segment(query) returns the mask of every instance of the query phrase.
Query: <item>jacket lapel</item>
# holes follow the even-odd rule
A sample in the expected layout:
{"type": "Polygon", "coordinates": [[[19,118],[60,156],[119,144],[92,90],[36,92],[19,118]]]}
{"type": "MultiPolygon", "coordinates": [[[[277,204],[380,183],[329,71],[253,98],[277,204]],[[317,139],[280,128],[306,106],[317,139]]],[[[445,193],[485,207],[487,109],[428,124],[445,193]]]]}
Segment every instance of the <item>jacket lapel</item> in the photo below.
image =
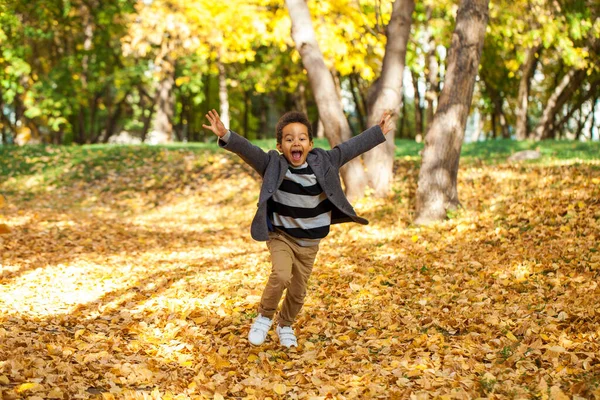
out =
{"type": "Polygon", "coordinates": [[[277,182],[277,186],[275,187],[279,188],[279,187],[283,181],[289,165],[287,161],[283,155],[280,155],[279,162],[280,163],[279,176],[277,182]]]}
{"type": "Polygon", "coordinates": [[[324,172],[322,166],[321,161],[317,155],[313,153],[309,153],[307,157],[307,162],[313,171],[320,185],[323,187],[324,181],[324,172]]]}

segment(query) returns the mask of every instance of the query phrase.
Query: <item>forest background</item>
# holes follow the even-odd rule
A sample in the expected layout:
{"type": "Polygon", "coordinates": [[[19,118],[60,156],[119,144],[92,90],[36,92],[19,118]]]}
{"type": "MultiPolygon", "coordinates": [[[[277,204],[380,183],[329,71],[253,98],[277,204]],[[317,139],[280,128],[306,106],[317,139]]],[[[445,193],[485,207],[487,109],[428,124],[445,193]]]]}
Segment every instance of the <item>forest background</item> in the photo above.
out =
{"type": "MultiPolygon", "coordinates": [[[[217,108],[234,130],[251,139],[272,137],[276,121],[284,111],[295,109],[306,111],[320,136],[324,134],[312,90],[290,32],[291,22],[283,1],[264,0],[219,2],[212,0],[184,1],[5,1],[0,2],[0,130],[3,143],[71,143],[203,141],[213,139],[200,127],[207,109],[217,108]]],[[[592,1],[534,1],[492,1],[466,140],[501,137],[521,139],[532,138],[598,139],[599,85],[598,40],[600,36],[599,5],[592,1]]],[[[387,38],[385,32],[392,10],[392,1],[335,0],[309,2],[315,32],[326,64],[333,76],[342,106],[355,135],[367,126],[370,88],[379,76],[387,38]]],[[[416,3],[407,48],[403,98],[396,137],[421,140],[432,121],[446,73],[446,59],[458,6],[456,1],[425,1],[416,3]]]]}

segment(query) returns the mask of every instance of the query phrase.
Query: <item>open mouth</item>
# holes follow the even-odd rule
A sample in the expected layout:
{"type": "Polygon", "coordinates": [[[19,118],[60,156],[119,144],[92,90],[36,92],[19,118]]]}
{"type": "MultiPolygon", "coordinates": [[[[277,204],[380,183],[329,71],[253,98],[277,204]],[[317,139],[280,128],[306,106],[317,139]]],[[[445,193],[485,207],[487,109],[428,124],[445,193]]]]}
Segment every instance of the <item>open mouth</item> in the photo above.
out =
{"type": "Polygon", "coordinates": [[[293,161],[300,161],[302,157],[302,151],[295,150],[291,152],[291,157],[293,161]]]}

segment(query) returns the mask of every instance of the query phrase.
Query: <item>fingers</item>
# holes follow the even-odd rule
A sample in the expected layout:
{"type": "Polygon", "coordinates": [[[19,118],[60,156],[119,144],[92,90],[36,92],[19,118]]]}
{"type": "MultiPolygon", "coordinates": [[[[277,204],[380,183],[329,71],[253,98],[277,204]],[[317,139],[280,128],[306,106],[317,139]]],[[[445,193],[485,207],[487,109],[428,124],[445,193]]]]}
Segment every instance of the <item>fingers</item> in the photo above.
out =
{"type": "Polygon", "coordinates": [[[381,118],[380,124],[379,124],[381,129],[385,136],[386,135],[391,131],[393,127],[392,118],[393,114],[393,110],[385,110],[381,118]]]}
{"type": "Polygon", "coordinates": [[[219,115],[215,109],[212,109],[211,111],[210,109],[206,115],[206,117],[212,125],[213,124],[217,123],[220,119],[219,115]]]}

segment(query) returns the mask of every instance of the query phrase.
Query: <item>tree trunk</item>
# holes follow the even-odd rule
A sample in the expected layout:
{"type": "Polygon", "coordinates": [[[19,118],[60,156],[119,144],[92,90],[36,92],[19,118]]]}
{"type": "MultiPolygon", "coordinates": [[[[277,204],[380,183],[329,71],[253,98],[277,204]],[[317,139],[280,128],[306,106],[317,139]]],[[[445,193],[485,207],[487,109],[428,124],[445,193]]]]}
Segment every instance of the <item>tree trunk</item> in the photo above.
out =
{"type": "Polygon", "coordinates": [[[590,141],[595,139],[594,138],[594,129],[595,127],[599,137],[600,137],[600,129],[598,129],[596,117],[596,110],[598,103],[599,95],[598,97],[598,93],[594,98],[592,102],[592,107],[591,111],[592,115],[592,121],[590,131],[590,141]]]}
{"type": "Polygon", "coordinates": [[[423,109],[421,106],[421,98],[418,85],[418,75],[413,71],[411,71],[412,82],[414,89],[414,96],[415,118],[415,136],[419,142],[423,135],[423,109]]]}
{"type": "Polygon", "coordinates": [[[457,179],[460,154],[480,60],[488,17],[489,0],[462,0],[457,12],[456,23],[447,60],[447,73],[433,122],[426,135],[416,197],[416,224],[426,224],[442,220],[446,217],[448,210],[453,210],[460,206],[457,188],[457,179]]]}
{"type": "Polygon", "coordinates": [[[74,141],[78,144],[84,144],[85,142],[85,113],[83,107],[84,106],[80,106],[78,112],[78,126],[74,141]]]}
{"type": "Polygon", "coordinates": [[[539,54],[543,46],[539,45],[528,49],[525,60],[521,68],[522,75],[520,80],[517,100],[516,119],[516,140],[523,140],[527,139],[528,135],[527,115],[529,98],[529,93],[532,79],[535,72],[539,54]]]}
{"type": "Polygon", "coordinates": [[[412,20],[412,15],[415,5],[414,0],[394,0],[392,14],[386,29],[387,40],[380,78],[378,84],[378,89],[375,100],[370,108],[367,123],[369,127],[377,124],[386,110],[392,110],[394,114],[392,118],[394,128],[386,136],[386,142],[367,152],[364,157],[369,184],[373,189],[375,197],[385,197],[390,193],[393,176],[393,166],[395,150],[394,140],[398,116],[402,103],[402,88],[407,46],[412,20]]]}
{"type": "Polygon", "coordinates": [[[399,130],[399,138],[403,138],[405,137],[406,127],[405,128],[407,118],[406,117],[406,108],[407,110],[406,103],[406,97],[404,94],[404,89],[403,91],[403,95],[401,113],[401,118],[399,130]]]}
{"type": "Polygon", "coordinates": [[[439,91],[439,68],[436,49],[437,45],[429,22],[433,11],[431,6],[427,6],[426,11],[427,20],[426,33],[426,41],[428,44],[428,51],[426,56],[427,68],[426,76],[427,86],[427,90],[425,94],[425,99],[427,103],[426,118],[426,125],[427,129],[430,127],[433,121],[435,109],[435,105],[437,102],[439,91]]]}
{"type": "MultiPolygon", "coordinates": [[[[595,96],[597,96],[598,90],[600,87],[600,81],[595,81],[597,82],[592,82],[589,90],[579,98],[577,102],[573,105],[570,111],[555,125],[557,129],[561,129],[561,127],[565,125],[573,116],[576,111],[581,110],[582,105],[591,99],[595,96]]],[[[594,103],[592,103],[592,111],[594,108],[594,103]]]]}
{"type": "Polygon", "coordinates": [[[585,77],[585,70],[579,70],[571,69],[564,76],[549,98],[543,111],[541,119],[533,132],[533,136],[535,140],[547,139],[551,137],[554,129],[554,121],[558,112],[579,86],[585,77]]]}
{"type": "Polygon", "coordinates": [[[90,133],[89,139],[85,131],[85,121],[83,115],[84,114],[80,109],[79,134],[78,143],[83,144],[94,136],[94,130],[95,115],[97,108],[97,103],[99,98],[99,94],[95,94],[93,99],[89,97],[92,94],[88,93],[89,83],[89,57],[92,50],[94,34],[94,28],[91,16],[91,10],[83,3],[80,8],[82,19],[84,38],[83,51],[84,51],[81,64],[82,70],[80,79],[81,81],[83,92],[88,94],[88,106],[90,111],[89,127],[90,133]]]}
{"type": "Polygon", "coordinates": [[[174,84],[173,74],[168,71],[159,83],[158,92],[157,107],[155,115],[154,126],[154,130],[159,136],[158,140],[160,143],[171,142],[173,131],[172,121],[174,109],[174,105],[172,89],[174,84]]]}
{"type": "Polygon", "coordinates": [[[143,125],[141,135],[141,142],[144,143],[146,139],[151,123],[158,99],[159,94],[158,91],[154,99],[150,95],[146,96],[151,102],[148,108],[143,110],[142,119],[143,117],[143,125]],[[145,114],[147,110],[147,115],[145,114]]]}
{"type": "MultiPolygon", "coordinates": [[[[352,136],[349,124],[346,118],[332,77],[324,62],[323,56],[317,42],[309,10],[305,0],[285,0],[292,22],[292,37],[299,52],[304,66],[306,68],[321,120],[324,125],[326,135],[331,147],[338,145],[352,136]]],[[[340,171],[346,188],[346,195],[350,201],[356,200],[362,196],[366,187],[367,179],[364,169],[358,157],[346,164],[340,171]]]]}
{"type": "Polygon", "coordinates": [[[259,129],[258,138],[263,139],[267,138],[268,122],[268,107],[267,103],[268,103],[265,99],[266,94],[264,94],[259,97],[259,105],[260,103],[259,112],[259,129]]]}
{"type": "Polygon", "coordinates": [[[501,133],[503,138],[510,138],[510,133],[507,121],[503,109],[503,100],[500,93],[494,89],[490,89],[489,91],[491,95],[493,103],[494,114],[495,120],[499,122],[501,133]]]}
{"type": "Polygon", "coordinates": [[[227,87],[225,65],[221,62],[220,55],[217,63],[219,74],[219,90],[220,112],[220,117],[225,127],[230,128],[230,123],[229,104],[227,87]]]}
{"type": "Polygon", "coordinates": [[[297,89],[294,95],[295,108],[299,111],[307,115],[308,113],[306,98],[306,87],[304,83],[305,82],[299,82],[298,85],[297,89]]]}
{"type": "Polygon", "coordinates": [[[128,90],[125,94],[121,100],[117,103],[113,112],[109,117],[107,121],[105,130],[104,135],[102,138],[102,143],[108,143],[109,139],[113,136],[116,130],[117,126],[119,120],[123,111],[123,106],[128,97],[130,92],[128,90]]]}
{"type": "Polygon", "coordinates": [[[358,84],[357,86],[356,81],[356,74],[351,74],[349,77],[350,88],[355,105],[356,112],[360,127],[362,131],[366,130],[367,126],[364,108],[364,105],[360,101],[358,84]]]}
{"type": "Polygon", "coordinates": [[[185,94],[181,93],[180,98],[181,107],[179,116],[176,127],[175,126],[174,132],[178,141],[183,143],[184,137],[184,128],[185,130],[184,123],[186,110],[188,102],[188,98],[185,94]]]}
{"type": "Polygon", "coordinates": [[[575,139],[579,141],[583,132],[584,128],[593,112],[593,111],[585,115],[585,118],[583,115],[583,108],[581,104],[579,112],[579,119],[576,133],[575,134],[575,139]]]}
{"type": "Polygon", "coordinates": [[[243,129],[243,134],[245,138],[249,138],[249,119],[251,102],[250,95],[250,90],[245,90],[244,93],[244,108],[243,129]]]}
{"type": "Polygon", "coordinates": [[[325,132],[324,125],[321,119],[319,118],[317,122],[316,131],[316,137],[321,139],[324,138],[325,138],[325,132]]]}

